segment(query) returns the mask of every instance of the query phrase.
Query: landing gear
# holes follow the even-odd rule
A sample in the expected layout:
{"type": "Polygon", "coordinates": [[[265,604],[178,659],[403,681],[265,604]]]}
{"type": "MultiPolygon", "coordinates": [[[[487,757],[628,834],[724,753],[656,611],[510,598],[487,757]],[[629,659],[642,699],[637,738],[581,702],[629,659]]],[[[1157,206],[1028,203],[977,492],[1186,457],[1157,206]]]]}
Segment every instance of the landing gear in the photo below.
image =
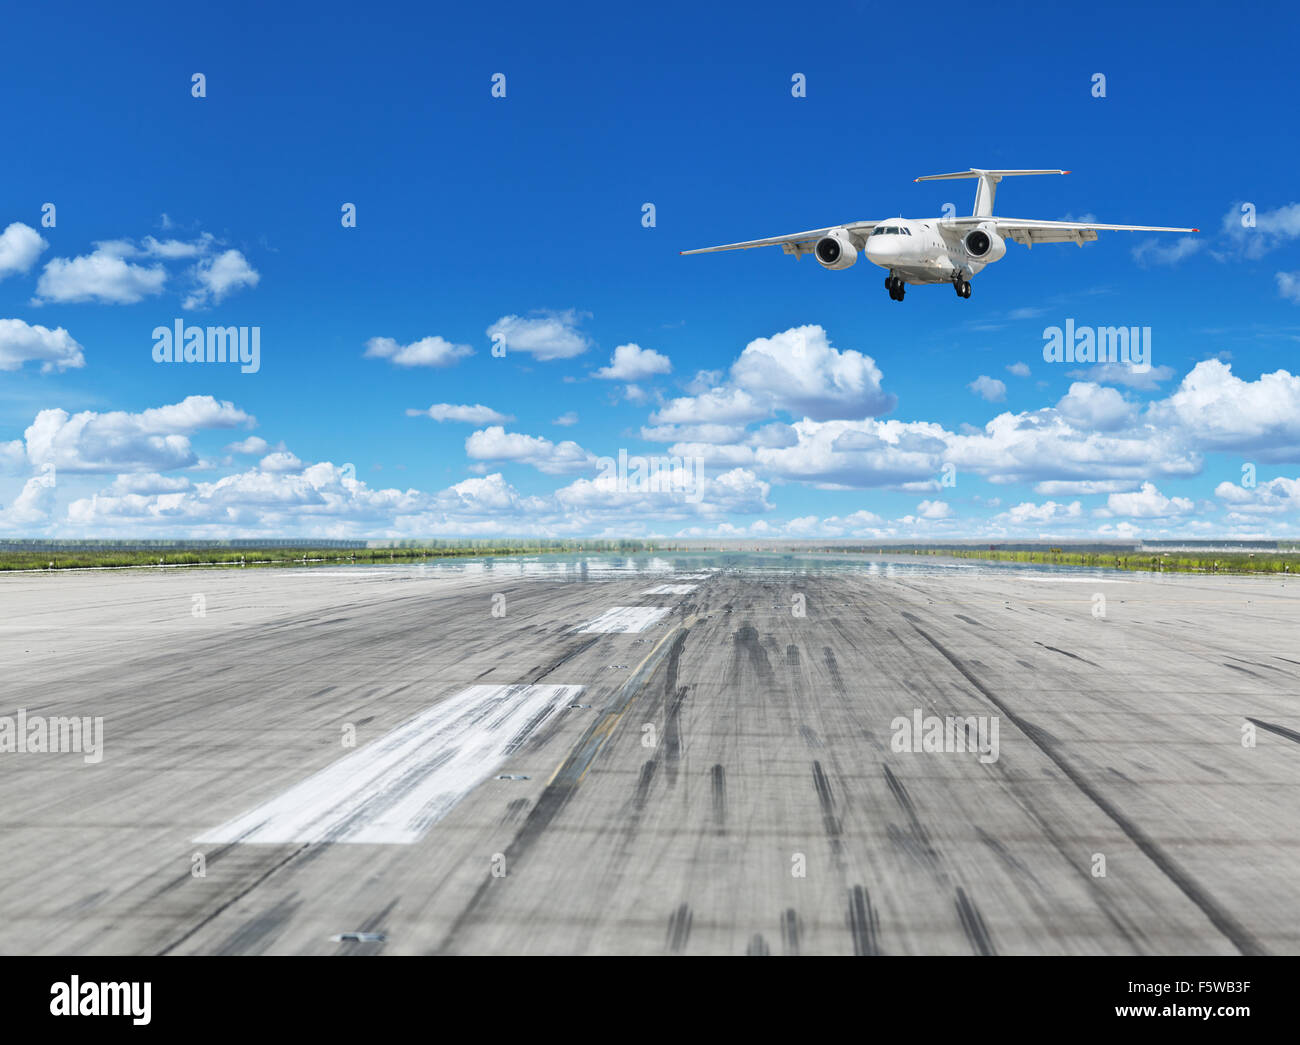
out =
{"type": "Polygon", "coordinates": [[[953,281],[954,288],[958,296],[962,298],[969,298],[971,295],[971,286],[969,281],[958,278],[953,281]]]}
{"type": "Polygon", "coordinates": [[[889,292],[891,299],[900,302],[904,300],[905,286],[901,278],[891,275],[885,278],[885,285],[889,292]]]}

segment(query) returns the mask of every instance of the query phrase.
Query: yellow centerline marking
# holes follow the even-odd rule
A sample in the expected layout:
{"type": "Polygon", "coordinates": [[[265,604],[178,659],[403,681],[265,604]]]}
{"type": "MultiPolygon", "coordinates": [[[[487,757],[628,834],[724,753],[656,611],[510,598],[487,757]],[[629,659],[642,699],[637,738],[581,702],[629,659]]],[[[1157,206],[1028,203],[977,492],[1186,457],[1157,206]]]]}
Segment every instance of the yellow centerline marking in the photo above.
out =
{"type": "MultiPolygon", "coordinates": [[[[566,766],[570,764],[577,755],[581,747],[587,746],[599,736],[599,742],[587,760],[587,764],[576,782],[582,781],[599,751],[626,710],[636,698],[635,693],[618,712],[607,712],[601,722],[593,729],[583,735],[575,748],[571,750],[556,768],[547,782],[547,786],[551,785],[566,766]]],[[[634,679],[652,658],[656,656],[666,643],[673,639],[678,631],[691,626],[698,620],[698,615],[692,614],[677,625],[661,639],[633,670],[629,680],[634,679]]]]}

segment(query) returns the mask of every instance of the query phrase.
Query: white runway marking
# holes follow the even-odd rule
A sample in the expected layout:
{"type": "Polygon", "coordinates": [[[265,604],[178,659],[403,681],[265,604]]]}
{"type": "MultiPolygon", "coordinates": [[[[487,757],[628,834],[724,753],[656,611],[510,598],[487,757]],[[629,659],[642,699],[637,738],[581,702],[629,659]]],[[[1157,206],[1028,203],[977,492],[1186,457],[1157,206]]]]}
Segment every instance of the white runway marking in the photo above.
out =
{"type": "Polygon", "coordinates": [[[680,581],[696,581],[709,579],[712,574],[704,573],[696,573],[694,574],[682,574],[678,575],[673,579],[680,581]]]}
{"type": "Polygon", "coordinates": [[[691,584],[664,584],[646,590],[641,594],[648,595],[674,595],[687,594],[696,590],[697,585],[691,584]]]}
{"type": "Polygon", "coordinates": [[[195,839],[198,844],[214,845],[231,843],[280,844],[318,842],[413,844],[477,785],[492,775],[555,707],[569,704],[584,690],[582,685],[520,685],[508,686],[477,685],[461,691],[394,730],[239,817],[195,839]]]}
{"type": "Polygon", "coordinates": [[[581,627],[578,633],[627,633],[643,631],[669,613],[669,608],[616,606],[581,627]]]}

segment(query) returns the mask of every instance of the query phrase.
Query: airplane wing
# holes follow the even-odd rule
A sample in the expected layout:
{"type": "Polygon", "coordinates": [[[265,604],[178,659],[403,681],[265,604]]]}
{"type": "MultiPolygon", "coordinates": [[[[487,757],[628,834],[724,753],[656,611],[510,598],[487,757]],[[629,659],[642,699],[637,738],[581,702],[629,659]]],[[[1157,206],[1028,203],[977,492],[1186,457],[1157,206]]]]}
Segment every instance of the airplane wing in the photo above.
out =
{"type": "Polygon", "coordinates": [[[993,216],[983,218],[974,216],[945,219],[939,223],[943,226],[957,227],[992,222],[1003,237],[1030,247],[1037,243],[1074,242],[1078,244],[1097,240],[1097,231],[1139,231],[1197,233],[1199,229],[1192,228],[1053,221],[999,217],[993,216]]]}
{"type": "MultiPolygon", "coordinates": [[[[818,240],[835,229],[842,228],[847,230],[855,241],[863,240],[879,222],[875,221],[858,221],[834,226],[781,236],[684,251],[678,253],[686,255],[725,251],[776,245],[780,245],[785,253],[797,256],[813,251],[818,240]]],[[[861,241],[856,244],[861,248],[861,241]]]]}

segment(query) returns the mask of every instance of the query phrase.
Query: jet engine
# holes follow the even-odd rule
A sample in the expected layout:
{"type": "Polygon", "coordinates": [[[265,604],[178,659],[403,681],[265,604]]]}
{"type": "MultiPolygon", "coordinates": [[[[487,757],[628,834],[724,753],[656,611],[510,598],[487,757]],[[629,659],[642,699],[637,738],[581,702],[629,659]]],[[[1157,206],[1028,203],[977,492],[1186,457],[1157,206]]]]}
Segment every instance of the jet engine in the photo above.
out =
{"type": "Polygon", "coordinates": [[[817,242],[815,249],[816,258],[823,267],[832,270],[840,270],[848,268],[856,262],[858,253],[847,230],[840,228],[833,230],[817,242]]]}
{"type": "Polygon", "coordinates": [[[991,226],[979,226],[970,231],[963,237],[963,246],[968,256],[986,263],[996,261],[1005,255],[1005,242],[991,226]]]}

